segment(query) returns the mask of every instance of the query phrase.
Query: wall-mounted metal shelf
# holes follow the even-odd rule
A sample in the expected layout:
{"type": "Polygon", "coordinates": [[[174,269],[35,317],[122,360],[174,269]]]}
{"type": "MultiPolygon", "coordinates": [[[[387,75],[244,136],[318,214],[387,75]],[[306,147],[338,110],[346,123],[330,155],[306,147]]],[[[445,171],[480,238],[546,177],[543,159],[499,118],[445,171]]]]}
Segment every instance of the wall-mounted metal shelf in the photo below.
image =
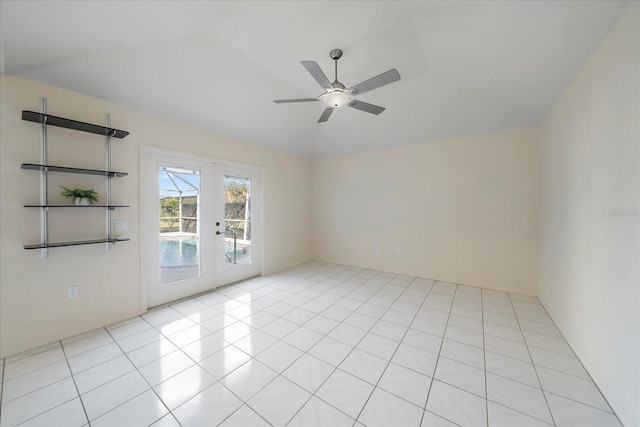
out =
{"type": "Polygon", "coordinates": [[[22,113],[22,119],[28,121],[59,127],[91,133],[100,135],[113,137],[121,139],[127,136],[129,132],[112,128],[111,127],[92,124],[73,120],[37,112],[23,110],[22,113]]]}
{"type": "Polygon", "coordinates": [[[123,177],[128,175],[128,173],[122,172],[99,170],[91,169],[75,168],[59,166],[27,163],[23,163],[21,166],[22,169],[55,172],[82,174],[103,176],[111,178],[112,177],[123,177]]]}
{"type": "Polygon", "coordinates": [[[24,249],[41,249],[42,258],[48,258],[48,248],[106,243],[106,251],[110,250],[112,244],[121,241],[128,241],[128,238],[114,238],[111,234],[111,213],[114,209],[128,207],[124,205],[114,205],[111,201],[111,178],[128,176],[123,172],[116,172],[111,170],[111,138],[117,138],[121,139],[127,136],[129,132],[112,128],[110,122],[110,115],[105,113],[105,126],[102,126],[46,114],[46,98],[40,98],[40,112],[22,110],[22,119],[40,124],[40,163],[23,163],[20,168],[40,172],[40,204],[34,205],[23,205],[27,208],[41,208],[41,243],[24,245],[24,249]],[[47,129],[49,125],[103,136],[105,144],[105,170],[88,169],[49,165],[47,161],[48,152],[47,129]],[[48,216],[49,208],[101,208],[105,210],[105,238],[66,242],[49,242],[48,235],[49,220],[48,216]],[[49,204],[48,193],[48,172],[56,172],[102,176],[105,180],[104,204],[98,205],[65,205],[49,204]]]}
{"type": "Polygon", "coordinates": [[[94,244],[99,244],[103,243],[114,244],[118,242],[128,241],[131,239],[125,238],[110,238],[108,239],[97,239],[93,240],[73,241],[67,242],[49,243],[45,244],[43,243],[28,245],[24,245],[24,249],[44,249],[56,247],[61,247],[74,246],[94,244]]]}
{"type": "Polygon", "coordinates": [[[127,205],[24,205],[24,207],[33,208],[106,208],[112,210],[119,208],[131,207],[127,205]]]}

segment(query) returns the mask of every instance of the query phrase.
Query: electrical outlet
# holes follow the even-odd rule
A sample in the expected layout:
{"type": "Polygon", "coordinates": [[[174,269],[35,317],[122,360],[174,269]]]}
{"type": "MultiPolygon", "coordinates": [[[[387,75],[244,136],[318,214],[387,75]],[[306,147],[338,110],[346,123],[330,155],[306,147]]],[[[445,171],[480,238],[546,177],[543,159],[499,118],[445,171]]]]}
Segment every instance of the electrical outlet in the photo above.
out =
{"type": "Polygon", "coordinates": [[[126,231],[128,228],[128,222],[125,220],[118,220],[114,221],[114,229],[117,231],[126,231]]]}
{"type": "Polygon", "coordinates": [[[79,294],[77,285],[73,287],[69,287],[68,290],[68,298],[77,298],[79,294]]]}
{"type": "Polygon", "coordinates": [[[381,249],[380,250],[380,246],[375,246],[374,248],[374,252],[376,253],[380,253],[381,249]]]}

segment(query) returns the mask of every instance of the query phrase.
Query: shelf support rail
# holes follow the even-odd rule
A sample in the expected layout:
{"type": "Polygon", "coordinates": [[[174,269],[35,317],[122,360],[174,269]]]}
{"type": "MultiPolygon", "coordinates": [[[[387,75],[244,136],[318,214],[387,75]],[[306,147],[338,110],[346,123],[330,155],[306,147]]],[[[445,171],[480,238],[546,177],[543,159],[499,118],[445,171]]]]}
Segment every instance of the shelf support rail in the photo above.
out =
{"type": "MultiPolygon", "coordinates": [[[[112,134],[106,131],[105,136],[105,170],[110,171],[111,169],[111,140],[112,134]]],[[[105,232],[107,241],[106,246],[106,250],[110,252],[112,243],[110,242],[111,238],[111,209],[105,209],[105,220],[106,221],[105,228],[105,232]]],[[[105,176],[105,189],[106,205],[111,206],[111,180],[109,176],[105,176]]],[[[105,113],[105,125],[107,129],[111,128],[111,117],[109,113],[105,113]]],[[[114,130],[113,134],[115,134],[114,130]]]]}
{"type": "MultiPolygon", "coordinates": [[[[41,257],[44,259],[48,258],[48,251],[46,247],[48,243],[48,208],[43,208],[41,211],[41,241],[46,248],[41,249],[41,257]]],[[[48,164],[47,159],[48,155],[47,138],[47,123],[46,116],[41,124],[40,141],[40,159],[42,164],[44,165],[48,164]]],[[[48,206],[48,171],[46,167],[42,169],[40,177],[40,201],[43,206],[48,206]]],[[[46,107],[47,101],[46,97],[40,97],[40,111],[44,116],[46,113],[46,107]]]]}

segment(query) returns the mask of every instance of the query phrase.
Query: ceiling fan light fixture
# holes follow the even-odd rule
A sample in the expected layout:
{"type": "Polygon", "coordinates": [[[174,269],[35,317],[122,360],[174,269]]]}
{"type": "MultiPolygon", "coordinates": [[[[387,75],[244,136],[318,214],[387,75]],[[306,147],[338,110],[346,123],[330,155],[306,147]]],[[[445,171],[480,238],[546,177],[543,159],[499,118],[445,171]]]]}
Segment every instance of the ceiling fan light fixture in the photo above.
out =
{"type": "Polygon", "coordinates": [[[321,96],[322,100],[327,107],[331,107],[336,108],[344,105],[348,103],[350,99],[348,95],[345,91],[339,89],[327,93],[321,96]]]}

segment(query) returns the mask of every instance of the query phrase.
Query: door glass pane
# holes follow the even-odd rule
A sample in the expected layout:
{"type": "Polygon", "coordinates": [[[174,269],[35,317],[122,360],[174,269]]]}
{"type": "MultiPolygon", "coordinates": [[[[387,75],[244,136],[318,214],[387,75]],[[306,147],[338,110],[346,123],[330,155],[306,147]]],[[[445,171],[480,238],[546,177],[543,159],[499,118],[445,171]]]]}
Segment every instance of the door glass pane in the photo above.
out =
{"type": "Polygon", "coordinates": [[[251,264],[251,190],[252,178],[249,176],[229,175],[225,175],[224,179],[225,197],[225,267],[228,268],[238,265],[251,264]]]}
{"type": "Polygon", "coordinates": [[[200,256],[199,221],[200,185],[200,171],[191,169],[167,166],[159,166],[159,183],[160,227],[159,234],[160,256],[160,284],[164,285],[190,278],[199,277],[201,273],[200,256]]]}

